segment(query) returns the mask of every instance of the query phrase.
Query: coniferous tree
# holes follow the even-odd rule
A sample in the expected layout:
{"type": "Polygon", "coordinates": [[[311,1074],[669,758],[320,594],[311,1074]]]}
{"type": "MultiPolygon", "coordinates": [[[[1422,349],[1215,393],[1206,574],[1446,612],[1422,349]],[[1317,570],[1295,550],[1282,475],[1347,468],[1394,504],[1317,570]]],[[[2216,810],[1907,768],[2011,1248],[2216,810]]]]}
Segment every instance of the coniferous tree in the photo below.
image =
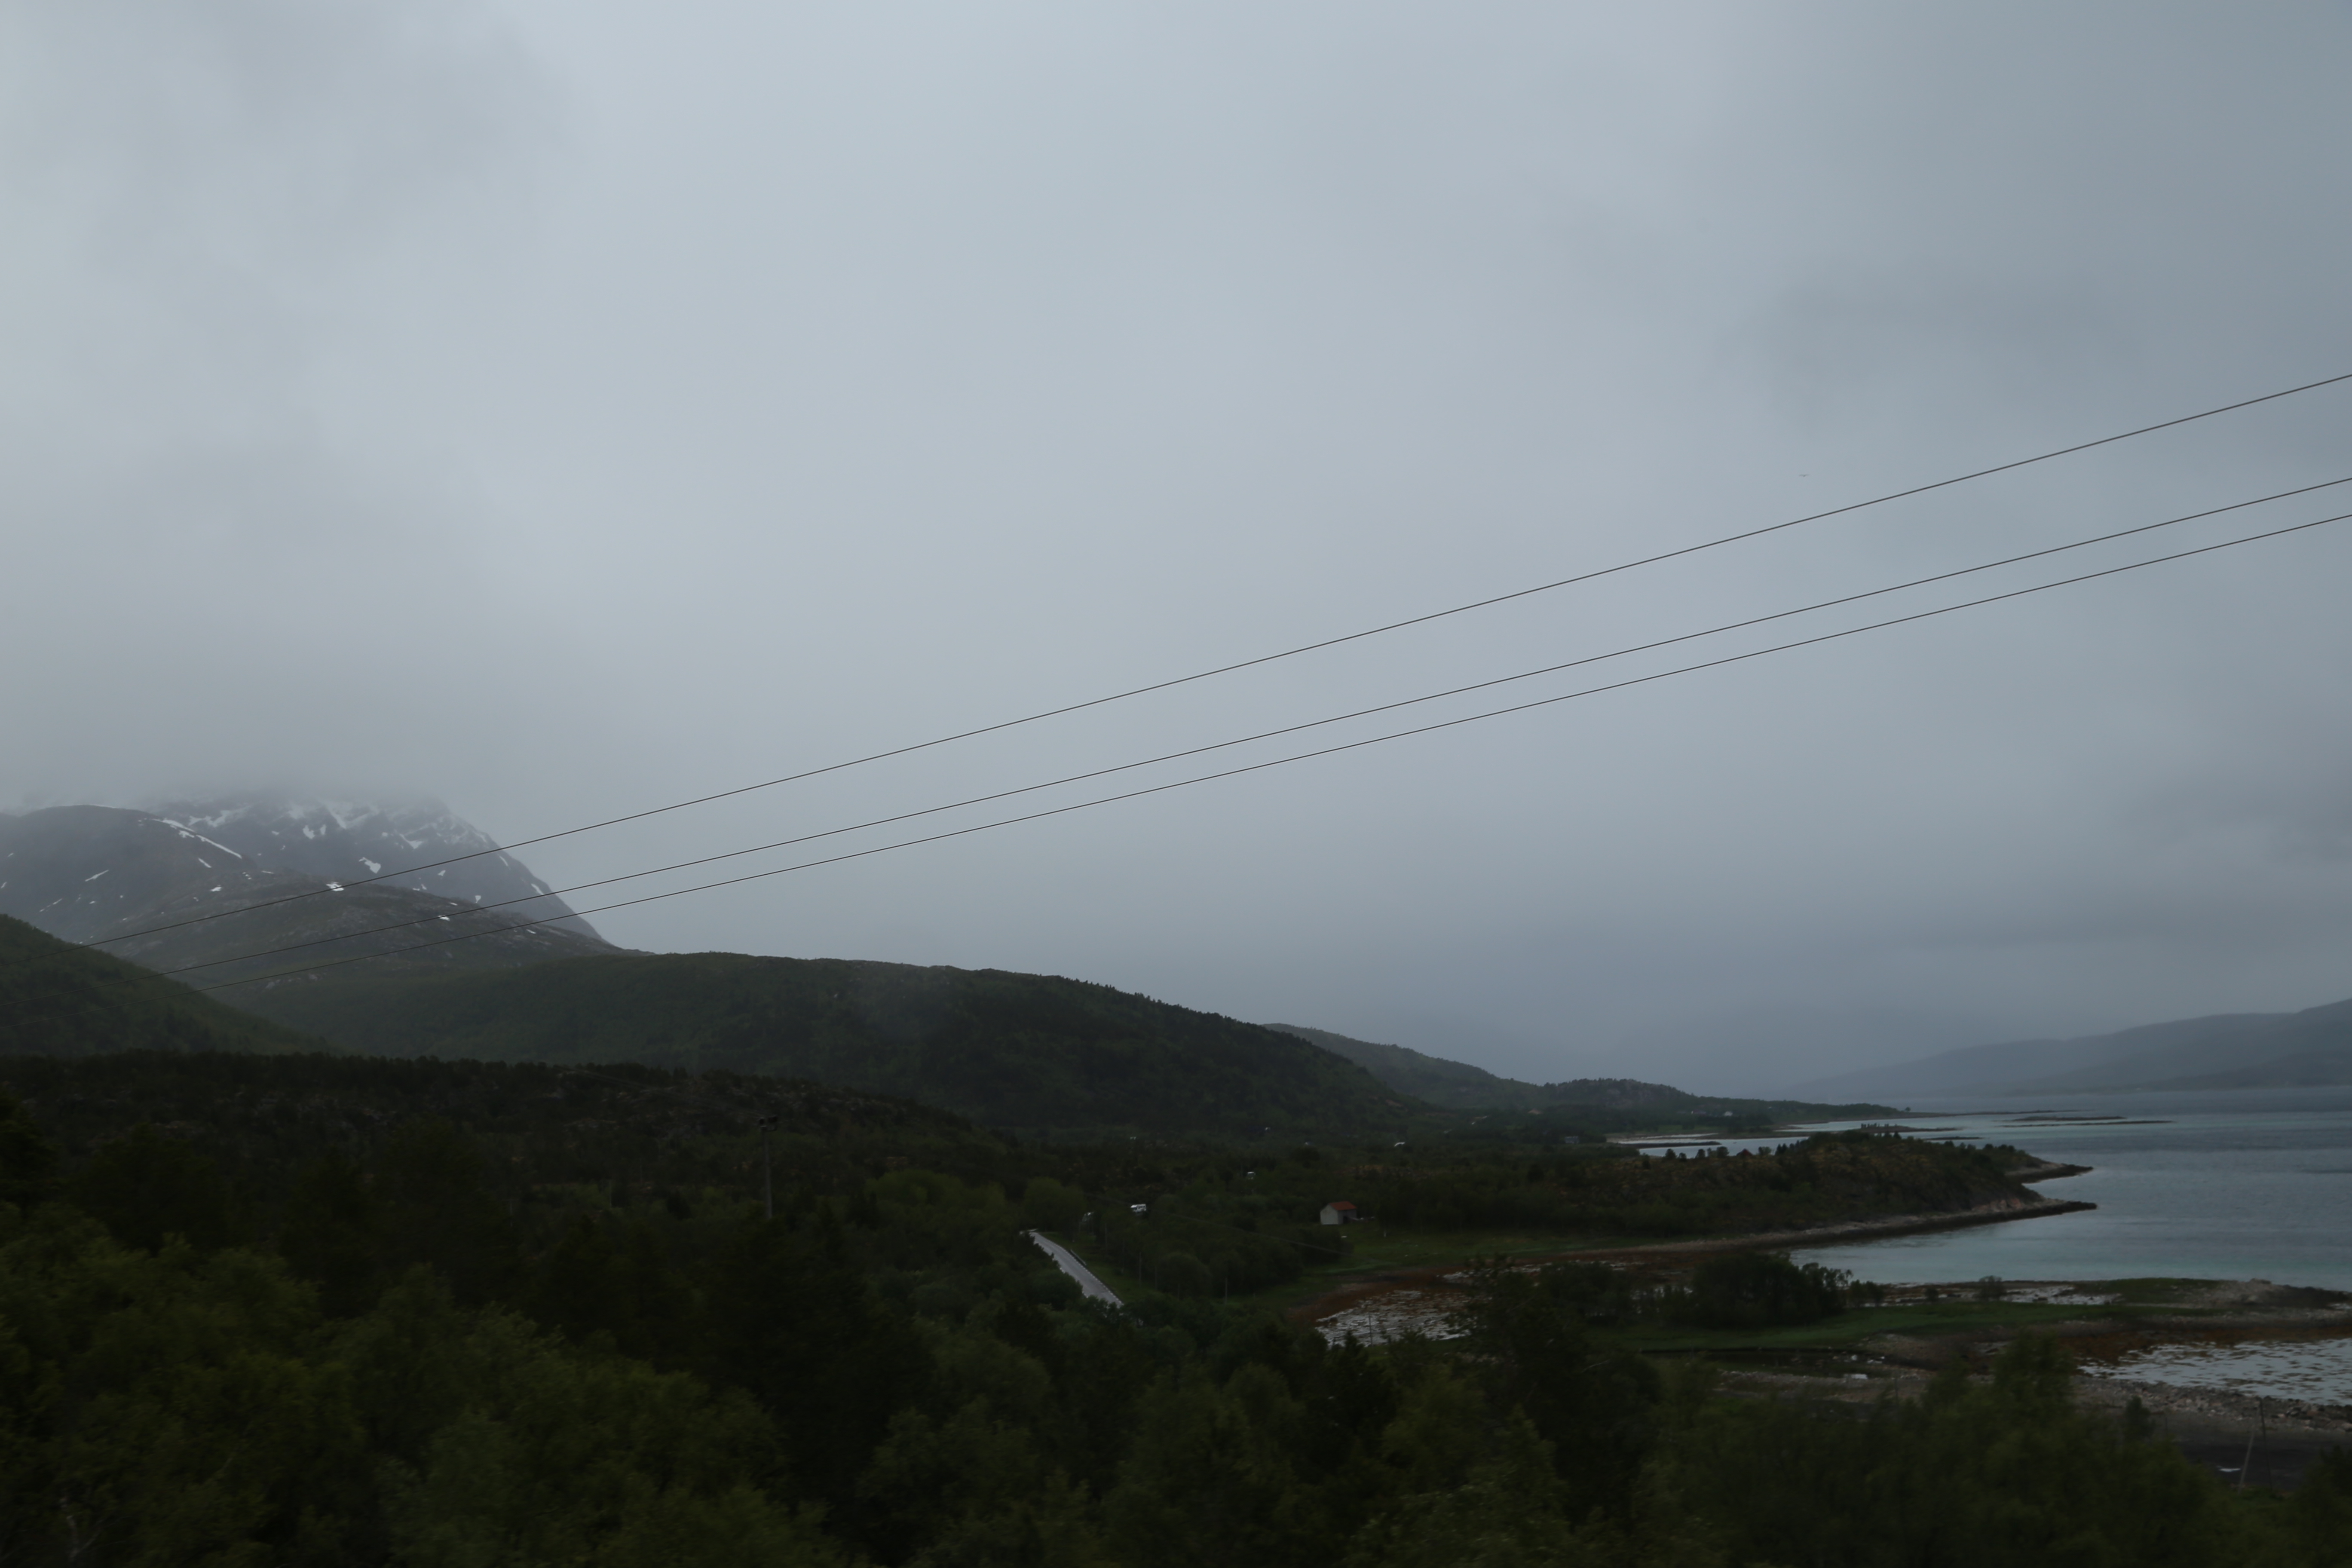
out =
{"type": "Polygon", "coordinates": [[[308,1165],[294,1180],[278,1237],[278,1248],[294,1272],[317,1285],[324,1311],[336,1318],[355,1315],[372,1304],[383,1275],[384,1239],[381,1209],[360,1166],[338,1150],[308,1165]]]}
{"type": "Polygon", "coordinates": [[[58,1188],[59,1154],[56,1144],[39,1129],[16,1095],[0,1087],[0,1201],[24,1207],[54,1197],[58,1188]]]}
{"type": "Polygon", "coordinates": [[[107,1143],[69,1185],[74,1203],[103,1222],[122,1245],[152,1252],[163,1248],[168,1237],[178,1237],[201,1251],[226,1246],[236,1230],[228,1187],[215,1162],[183,1140],[165,1136],[143,1121],[121,1138],[107,1143]]]}
{"type": "Polygon", "coordinates": [[[519,1238],[506,1208],[488,1187],[488,1165],[478,1147],[448,1121],[436,1121],[410,1124],[389,1140],[376,1163],[375,1192],[381,1209],[387,1259],[393,1269],[423,1263],[441,1275],[459,1301],[471,1305],[496,1299],[509,1288],[519,1269],[519,1238]]]}

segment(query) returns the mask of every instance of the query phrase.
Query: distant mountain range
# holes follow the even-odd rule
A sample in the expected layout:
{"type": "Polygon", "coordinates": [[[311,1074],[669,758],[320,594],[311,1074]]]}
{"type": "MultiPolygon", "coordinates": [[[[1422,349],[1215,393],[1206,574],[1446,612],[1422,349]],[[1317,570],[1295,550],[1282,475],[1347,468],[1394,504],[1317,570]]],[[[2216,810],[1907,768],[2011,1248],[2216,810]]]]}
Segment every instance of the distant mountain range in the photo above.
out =
{"type": "Polygon", "coordinates": [[[1860,1107],[1711,1098],[1626,1079],[1530,1085],[1422,1053],[1296,1026],[1262,1026],[1063,977],[850,961],[624,952],[600,939],[518,860],[436,802],[394,805],[248,795],[127,808],[77,805],[0,816],[0,917],[16,916],[18,945],[51,943],[43,964],[124,1001],[119,1015],[75,1002],[72,1026],[48,1034],[28,1024],[0,1049],[72,1055],[142,1043],[196,1049],[333,1048],[374,1054],[582,1065],[620,1062],[796,1077],[918,1100],[988,1124],[1030,1131],[1297,1136],[1327,1131],[1381,1136],[1467,1125],[1457,1112],[1578,1110],[1597,1129],[1692,1118],[1811,1119],[1860,1107]],[[243,1014],[184,992],[133,965],[205,988],[243,1014]]]}
{"type": "Polygon", "coordinates": [[[1070,979],[883,963],[703,954],[610,954],[438,973],[370,963],[298,984],[236,989],[233,1007],[133,964],[0,915],[0,1055],[85,1056],[131,1049],[284,1053],[308,1050],[593,1066],[624,1063],[797,1077],[921,1102],[999,1127],[1067,1131],[1297,1136],[1334,1132],[1400,1132],[1439,1113],[1391,1092],[1359,1067],[1289,1035],[1070,979]]]}
{"type": "Polygon", "coordinates": [[[1828,1120],[1837,1113],[1874,1114],[1888,1109],[1873,1103],[1834,1104],[1811,1100],[1745,1099],[1696,1095],[1673,1087],[1628,1079],[1583,1079],[1539,1085],[1504,1078],[1471,1065],[1442,1058],[1401,1046],[1369,1042],[1311,1027],[1276,1023],[1266,1026],[1297,1036],[1359,1064],[1392,1089],[1448,1109],[1487,1110],[1538,1110],[1559,1106],[1697,1116],[1760,1115],[1776,1120],[1828,1120]]]}
{"type": "Polygon", "coordinates": [[[0,816],[0,911],[69,942],[89,944],[199,985],[266,977],[316,963],[376,954],[371,968],[427,972],[511,964],[614,951],[521,865],[502,852],[404,877],[404,868],[495,847],[490,839],[434,802],[397,808],[245,795],[143,810],[79,805],[0,816]],[[523,928],[451,943],[440,937],[523,928]]]}
{"type": "MultiPolygon", "coordinates": [[[[1439,1111],[1535,1112],[1578,1107],[1611,1117],[1820,1119],[1916,1098],[2352,1085],[2352,1000],[2293,1014],[2222,1014],[2094,1036],[1980,1046],[1798,1084],[1780,1100],[1709,1097],[1627,1078],[1530,1084],[1415,1050],[1295,1025],[1254,1026],[1058,977],[840,961],[625,953],[604,941],[520,861],[436,801],[381,804],[250,794],[163,802],[144,809],[76,805],[0,816],[0,913],[84,949],[77,980],[42,1004],[71,1026],[1,1049],[111,1049],[137,1040],[196,1048],[288,1050],[322,1043],[382,1054],[713,1067],[800,1077],[908,1097],[1002,1127],[1244,1133],[1259,1129],[1400,1131],[1439,1111]],[[100,954],[167,974],[244,1009],[173,1007],[177,992],[131,985],[100,954]]],[[[20,929],[0,945],[21,952],[36,934],[20,929]]]]}
{"type": "Polygon", "coordinates": [[[1794,1086],[1793,1095],[1874,1097],[2043,1096],[2096,1091],[2170,1090],[2314,1087],[2352,1084],[2352,999],[2288,1014],[2231,1014],[2156,1024],[2096,1036],[2022,1041],[1958,1048],[1904,1064],[1833,1075],[1794,1086]]]}

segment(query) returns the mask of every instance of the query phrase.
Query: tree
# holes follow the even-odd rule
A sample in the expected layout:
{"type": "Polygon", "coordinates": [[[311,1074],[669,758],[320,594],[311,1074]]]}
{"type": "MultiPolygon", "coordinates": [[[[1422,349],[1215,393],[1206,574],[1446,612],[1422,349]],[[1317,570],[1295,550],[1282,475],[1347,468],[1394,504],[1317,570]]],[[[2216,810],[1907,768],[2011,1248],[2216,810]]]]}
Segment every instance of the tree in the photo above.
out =
{"type": "Polygon", "coordinates": [[[44,1135],[16,1095],[0,1088],[0,1201],[24,1207],[52,1198],[58,1191],[58,1152],[55,1144],[44,1135]]]}
{"type": "Polygon", "coordinates": [[[419,1568],[466,1568],[490,1562],[579,1563],[591,1568],[666,1568],[678,1563],[719,1568],[815,1568],[842,1562],[842,1552],[816,1532],[816,1515],[779,1503],[757,1486],[774,1465],[773,1428],[746,1396],[620,1358],[571,1354],[513,1315],[494,1310],[461,1320],[463,1338],[451,1351],[472,1369],[462,1408],[427,1436],[415,1460],[391,1469],[384,1512],[398,1560],[419,1568]]]}
{"type": "Polygon", "coordinates": [[[2314,1568],[2336,1568],[2352,1557],[2352,1450],[2336,1447],[2317,1458],[2289,1500],[2284,1523],[2299,1562],[2314,1568]]]}
{"type": "Polygon", "coordinates": [[[2053,1563],[2167,1568],[2261,1563],[2260,1524],[2235,1509],[2217,1483],[2172,1447],[2072,1405],[2068,1357],[2054,1340],[2026,1334],[2001,1353],[1990,1380],[1974,1380],[1956,1363],[1918,1402],[1885,1402],[1865,1415],[1792,1401],[1700,1408],[1665,1447],[1659,1486],[1702,1513],[1734,1562],[1802,1562],[1828,1568],[1869,1568],[1897,1563],[1928,1568],[2044,1568],[2053,1563]]]}
{"type": "Polygon", "coordinates": [[[1496,1453],[1472,1467],[1460,1484],[1401,1499],[1358,1533],[1345,1568],[1572,1568],[1617,1561],[1617,1554],[1595,1548],[1580,1539],[1562,1511],[1563,1489],[1555,1474],[1550,1452],[1524,1415],[1515,1415],[1505,1424],[1496,1453]]]}
{"type": "Polygon", "coordinates": [[[460,1303],[477,1304],[500,1296],[509,1286],[519,1268],[518,1237],[505,1207],[488,1189],[488,1165],[477,1146],[447,1121],[416,1122],[401,1130],[388,1142],[377,1163],[375,1193],[381,1206],[387,1260],[394,1268],[422,1263],[441,1274],[460,1303]]]}
{"type": "Polygon", "coordinates": [[[1278,1427],[1298,1413],[1278,1374],[1261,1364],[1242,1367],[1222,1390],[1198,1370],[1157,1384],[1139,1404],[1132,1448],[1104,1509],[1120,1560],[1139,1568],[1187,1568],[1208,1563],[1240,1568],[1302,1568],[1328,1559],[1332,1543],[1313,1530],[1303,1487],[1279,1441],[1278,1427]]]}
{"type": "Polygon", "coordinates": [[[1817,1264],[1797,1265],[1784,1255],[1741,1252],[1709,1258],[1697,1267],[1689,1290],[1670,1301],[1670,1310],[1675,1318],[1710,1327],[1733,1329],[1811,1322],[1843,1310],[1848,1277],[1817,1264]]]}
{"type": "Polygon", "coordinates": [[[1573,1507],[1622,1510],[1630,1506],[1633,1485],[1654,1435],[1653,1415],[1661,1389],[1657,1373],[1635,1353],[1595,1347],[1578,1305],[1585,1293],[1582,1277],[1553,1270],[1528,1271],[1495,1259],[1474,1268],[1465,1305],[1452,1320],[1478,1356],[1498,1412],[1523,1411],[1540,1437],[1550,1445],[1573,1507]]]}
{"type": "Polygon", "coordinates": [[[709,1334],[702,1370],[714,1382],[745,1390],[778,1421],[786,1461],[798,1481],[847,1513],[855,1508],[856,1479],[887,1432],[894,1411],[914,1401],[929,1375],[925,1347],[910,1328],[874,1300],[863,1275],[848,1264],[837,1229],[821,1226],[796,1232],[786,1221],[748,1217],[709,1269],[705,1297],[709,1334]]]}
{"type": "Polygon", "coordinates": [[[58,1206],[0,1251],[0,1384],[7,1384],[0,1461],[0,1558],[37,1562],[201,1563],[331,1560],[353,1515],[364,1510],[368,1472],[345,1380],[302,1354],[317,1319],[312,1293],[273,1259],[233,1247],[205,1255],[175,1237],[152,1253],[122,1249],[86,1217],[58,1206]]]}
{"type": "Polygon", "coordinates": [[[161,1250],[168,1237],[178,1237],[201,1251],[226,1246],[234,1232],[228,1188],[215,1163],[182,1140],[166,1137],[143,1121],[124,1136],[105,1145],[69,1187],[73,1201],[103,1222],[122,1245],[152,1252],[161,1250]]]}
{"type": "Polygon", "coordinates": [[[1031,1178],[1022,1197],[1024,1214],[1029,1224],[1037,1229],[1066,1236],[1075,1231],[1087,1208],[1084,1194],[1050,1177],[1031,1178]]]}
{"type": "Polygon", "coordinates": [[[1039,1451],[1030,1422],[1001,1419],[986,1398],[972,1398],[940,1421],[919,1410],[901,1410],[859,1484],[860,1496],[871,1510],[885,1518],[910,1568],[1093,1568],[1107,1562],[1086,1495],[1039,1451]]]}
{"type": "Polygon", "coordinates": [[[382,1211],[357,1164],[338,1151],[311,1163],[295,1179],[278,1237],[278,1251],[296,1273],[318,1285],[322,1310],[333,1318],[356,1315],[373,1303],[380,1277],[384,1239],[382,1211]]]}

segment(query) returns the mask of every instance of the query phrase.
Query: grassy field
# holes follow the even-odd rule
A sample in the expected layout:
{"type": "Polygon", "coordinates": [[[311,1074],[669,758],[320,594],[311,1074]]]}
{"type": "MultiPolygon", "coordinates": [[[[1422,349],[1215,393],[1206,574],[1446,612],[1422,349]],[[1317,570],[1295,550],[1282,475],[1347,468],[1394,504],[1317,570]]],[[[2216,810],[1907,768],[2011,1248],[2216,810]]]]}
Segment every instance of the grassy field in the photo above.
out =
{"type": "Polygon", "coordinates": [[[1480,1258],[1540,1256],[1640,1244],[1626,1238],[1534,1234],[1507,1231],[1440,1233],[1367,1225],[1333,1230],[1347,1242],[1350,1256],[1318,1264],[1308,1271],[1316,1291],[1328,1289],[1366,1274],[1457,1266],[1480,1258]]]}
{"type": "MultiPolygon", "coordinates": [[[[1640,1244],[1623,1237],[1538,1236],[1520,1232],[1428,1232],[1361,1226],[1329,1230],[1332,1246],[1347,1247],[1345,1256],[1317,1257],[1297,1280],[1230,1299],[1280,1310],[1297,1306],[1350,1283],[1381,1274],[1423,1269],[1459,1268],[1484,1257],[1538,1258],[1583,1250],[1640,1244]]],[[[1151,1285],[1112,1259],[1108,1252],[1094,1242],[1080,1242],[1071,1246],[1105,1283],[1124,1298],[1151,1285]]]]}
{"type": "MultiPolygon", "coordinates": [[[[1368,1225],[1328,1230],[1332,1246],[1346,1247],[1345,1256],[1317,1256],[1297,1280],[1230,1299],[1281,1310],[1298,1306],[1347,1285],[1381,1275],[1427,1269],[1453,1269],[1487,1258],[1539,1258],[1586,1251],[1612,1251],[1642,1246],[1648,1237],[1540,1235],[1519,1231],[1430,1231],[1368,1225]]],[[[1151,1285],[1113,1259],[1108,1251],[1091,1241],[1070,1244],[1104,1282],[1123,1298],[1151,1285]]]]}
{"type": "Polygon", "coordinates": [[[2135,1300],[2104,1307],[2037,1303],[1946,1301],[1854,1309],[1809,1325],[1733,1331],[1706,1331],[1646,1324],[1612,1333],[1611,1337],[1644,1351],[1668,1352],[1793,1351],[1843,1348],[1885,1333],[1926,1338],[2037,1327],[2095,1318],[2127,1322],[2153,1320],[2178,1321],[2209,1314],[2207,1310],[2135,1300]]]}
{"type": "MultiPolygon", "coordinates": [[[[1803,1352],[1844,1351],[1882,1334],[1929,1338],[2009,1331],[2096,1318],[2126,1323],[2194,1320],[2215,1310],[2184,1304],[2212,1283],[2196,1279],[2147,1279],[2084,1283],[2083,1289],[2125,1298],[2105,1306],[1951,1298],[1854,1309],[1811,1324],[1766,1329],[1707,1331],[1650,1323],[1603,1331],[1606,1338],[1644,1352],[1661,1353],[1803,1352]]],[[[1459,1268],[1483,1258],[1538,1258],[1584,1252],[1618,1252],[1642,1245],[1643,1237],[1534,1235],[1505,1231],[1440,1233],[1365,1226],[1330,1233],[1336,1245],[1344,1238],[1349,1255],[1319,1259],[1291,1283],[1228,1299],[1284,1311],[1303,1305],[1346,1286],[1390,1274],[1459,1268]]],[[[1074,1247],[1108,1286],[1126,1299],[1153,1287],[1092,1243],[1074,1247]]],[[[1657,1258],[1663,1270],[1690,1260],[1670,1253],[1657,1258]]],[[[1954,1291],[1969,1290],[1975,1281],[1952,1281],[1954,1291]]]]}

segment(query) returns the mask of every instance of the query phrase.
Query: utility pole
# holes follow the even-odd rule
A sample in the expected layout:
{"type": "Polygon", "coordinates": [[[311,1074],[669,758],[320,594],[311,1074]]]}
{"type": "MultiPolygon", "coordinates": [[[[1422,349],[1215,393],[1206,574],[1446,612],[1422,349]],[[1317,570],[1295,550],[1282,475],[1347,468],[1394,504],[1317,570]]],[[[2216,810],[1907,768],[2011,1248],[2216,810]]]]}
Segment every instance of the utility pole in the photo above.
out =
{"type": "Polygon", "coordinates": [[[774,1113],[761,1115],[758,1120],[761,1143],[765,1217],[771,1220],[774,1217],[771,1143],[771,1134],[780,1120],[774,1113]]]}

